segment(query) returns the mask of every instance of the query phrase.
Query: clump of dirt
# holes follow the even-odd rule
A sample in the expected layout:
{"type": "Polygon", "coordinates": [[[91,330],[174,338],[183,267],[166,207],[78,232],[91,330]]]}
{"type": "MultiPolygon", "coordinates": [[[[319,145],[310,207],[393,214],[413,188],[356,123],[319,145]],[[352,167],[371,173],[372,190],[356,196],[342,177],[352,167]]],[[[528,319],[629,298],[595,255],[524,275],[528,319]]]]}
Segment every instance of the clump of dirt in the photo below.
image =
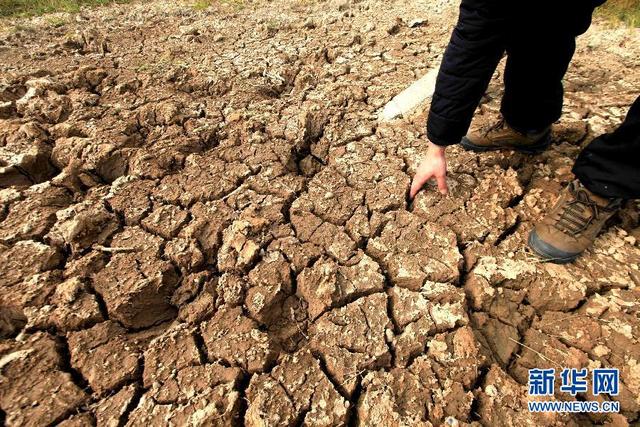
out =
{"type": "Polygon", "coordinates": [[[21,195],[20,199],[11,204],[7,214],[0,226],[3,237],[1,242],[9,244],[27,240],[42,240],[46,233],[57,221],[57,212],[67,207],[72,201],[71,195],[64,189],[54,186],[49,183],[45,183],[27,188],[21,195]]]}
{"type": "Polygon", "coordinates": [[[52,336],[44,332],[38,332],[21,341],[3,341],[0,345],[0,366],[2,366],[3,380],[0,384],[0,400],[3,410],[6,415],[5,422],[11,425],[25,425],[37,420],[38,424],[56,423],[63,420],[70,415],[81,405],[88,401],[90,397],[83,388],[75,383],[73,377],[68,371],[60,343],[52,336]]]}
{"type": "Polygon", "coordinates": [[[457,327],[467,325],[469,321],[466,308],[464,291],[452,285],[427,282],[418,292],[399,287],[394,287],[389,291],[392,317],[397,332],[393,342],[396,365],[405,367],[414,357],[424,353],[427,345],[436,333],[448,331],[457,327]]]}
{"type": "Polygon", "coordinates": [[[46,305],[39,307],[26,307],[24,311],[27,321],[26,329],[37,330],[49,330],[53,329],[58,331],[79,330],[100,322],[105,319],[96,296],[85,282],[77,277],[73,277],[58,284],[46,305]]]}
{"type": "Polygon", "coordinates": [[[150,234],[138,227],[128,227],[116,235],[111,240],[112,248],[120,249],[124,252],[114,254],[104,268],[94,275],[93,281],[96,290],[103,297],[109,316],[130,328],[144,328],[175,317],[175,309],[168,300],[179,282],[179,275],[172,263],[160,258],[161,247],[164,243],[162,238],[150,234]]]}
{"type": "Polygon", "coordinates": [[[461,328],[451,334],[438,334],[430,341],[427,355],[416,358],[408,367],[394,368],[387,372],[380,371],[367,374],[363,381],[363,392],[358,410],[359,419],[365,425],[429,425],[426,423],[440,424],[451,419],[460,420],[470,420],[474,398],[471,389],[478,378],[479,372],[485,362],[480,353],[480,348],[470,328],[461,328]],[[447,393],[442,393],[442,387],[446,387],[447,393]]]}
{"type": "MultiPolygon", "coordinates": [[[[86,10],[53,25],[47,17],[24,19],[0,31],[0,421],[7,425],[316,425],[538,425],[635,424],[640,418],[639,330],[640,236],[638,203],[631,202],[582,257],[570,266],[542,263],[525,248],[529,230],[554,203],[562,187],[573,179],[570,168],[582,145],[620,123],[640,84],[640,45],[631,33],[596,24],[581,38],[565,80],[565,114],[553,129],[554,144],[544,153],[530,157],[508,152],[479,154],[448,147],[450,196],[442,196],[431,183],[411,202],[407,197],[411,178],[426,149],[425,122],[429,104],[392,123],[379,123],[378,114],[389,99],[437,65],[457,16],[457,1],[384,3],[369,0],[292,3],[254,1],[242,8],[221,1],[202,11],[180,3],[157,1],[86,10]],[[621,414],[534,414],[527,411],[527,369],[618,367],[621,379],[619,396],[556,393],[558,399],[620,401],[621,414]]],[[[483,123],[497,118],[501,88],[501,67],[492,80],[475,119],[483,123]]]]}
{"type": "Polygon", "coordinates": [[[346,303],[362,296],[376,292],[384,291],[384,277],[378,264],[365,254],[360,252],[358,259],[351,258],[349,265],[340,265],[328,258],[322,258],[318,260],[311,266],[306,268],[298,275],[297,288],[298,292],[308,304],[308,313],[313,320],[329,309],[346,303]]]}
{"type": "Polygon", "coordinates": [[[117,323],[112,321],[108,321],[96,325],[91,328],[76,332],[72,332],[68,334],[69,349],[71,357],[71,364],[87,381],[95,393],[102,394],[116,389],[121,385],[129,381],[137,376],[139,368],[140,351],[135,349],[133,343],[127,341],[126,330],[117,323]]]}
{"type": "Polygon", "coordinates": [[[444,283],[454,283],[459,281],[462,257],[457,248],[456,235],[450,230],[444,227],[440,227],[432,223],[425,223],[410,213],[400,211],[389,216],[389,220],[383,228],[380,235],[369,240],[367,247],[367,251],[374,259],[378,260],[388,272],[391,284],[417,291],[425,281],[444,283]]]}
{"type": "Polygon", "coordinates": [[[244,315],[241,307],[222,308],[208,321],[202,324],[202,335],[210,361],[221,360],[230,365],[239,366],[252,373],[265,371],[275,361],[277,354],[274,348],[273,341],[269,335],[259,330],[257,322],[244,315]]]}
{"type": "Polygon", "coordinates": [[[353,394],[362,373],[391,365],[392,355],[386,339],[391,332],[391,322],[386,313],[387,297],[383,294],[379,293],[361,298],[343,307],[335,309],[321,316],[310,328],[310,345],[312,350],[318,353],[326,365],[328,373],[334,377],[343,391],[349,396],[353,394]]]}
{"type": "MultiPolygon", "coordinates": [[[[55,176],[55,166],[51,163],[52,148],[45,131],[35,122],[7,124],[7,128],[3,129],[0,156],[0,183],[1,187],[18,186],[27,186],[45,181],[55,176]]],[[[10,113],[1,119],[8,119],[12,114],[10,113]]]]}
{"type": "Polygon", "coordinates": [[[487,374],[481,387],[476,393],[478,404],[478,415],[481,422],[490,422],[502,426],[535,424],[550,425],[580,425],[567,414],[541,413],[532,413],[528,411],[527,406],[528,397],[526,393],[526,387],[518,383],[505,372],[494,364],[487,374]]]}
{"type": "Polygon", "coordinates": [[[346,423],[350,406],[349,402],[338,392],[332,382],[323,371],[318,360],[307,350],[286,355],[280,363],[268,374],[257,375],[252,378],[247,390],[248,406],[245,418],[245,424],[250,426],[271,425],[294,425],[301,422],[307,425],[319,426],[332,425],[341,425],[346,423]]]}

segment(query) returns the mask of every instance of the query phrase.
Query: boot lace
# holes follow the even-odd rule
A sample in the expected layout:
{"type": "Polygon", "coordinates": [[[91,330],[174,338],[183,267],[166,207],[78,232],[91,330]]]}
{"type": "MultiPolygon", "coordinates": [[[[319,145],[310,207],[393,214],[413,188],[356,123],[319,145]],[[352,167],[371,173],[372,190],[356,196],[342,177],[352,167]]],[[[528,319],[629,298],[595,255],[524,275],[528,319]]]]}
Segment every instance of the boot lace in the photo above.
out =
{"type": "MultiPolygon", "coordinates": [[[[600,206],[590,198],[588,193],[584,188],[580,188],[577,184],[573,183],[569,186],[569,190],[575,198],[572,201],[568,202],[554,226],[561,231],[570,235],[578,236],[586,230],[594,221],[598,220],[602,211],[610,211],[609,206],[605,207],[600,206]],[[587,217],[583,216],[584,212],[588,212],[587,217]]],[[[617,202],[612,202],[612,205],[617,205],[617,202]]]]}
{"type": "Polygon", "coordinates": [[[504,118],[500,116],[500,119],[495,123],[491,125],[484,129],[484,136],[486,137],[493,132],[500,129],[504,128],[505,124],[506,123],[504,118]]]}

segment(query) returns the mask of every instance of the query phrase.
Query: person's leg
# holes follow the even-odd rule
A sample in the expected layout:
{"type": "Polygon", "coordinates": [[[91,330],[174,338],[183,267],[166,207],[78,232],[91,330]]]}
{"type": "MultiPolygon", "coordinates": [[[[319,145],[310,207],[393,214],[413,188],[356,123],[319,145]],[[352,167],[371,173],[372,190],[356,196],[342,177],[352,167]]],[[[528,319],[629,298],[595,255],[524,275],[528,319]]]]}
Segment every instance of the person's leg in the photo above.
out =
{"type": "Polygon", "coordinates": [[[583,185],[592,192],[606,198],[640,199],[640,95],[632,105],[624,121],[614,132],[597,137],[580,153],[573,167],[573,172],[583,185]]]}
{"type": "Polygon", "coordinates": [[[431,142],[443,146],[458,143],[468,129],[474,112],[505,50],[505,29],[509,19],[508,0],[461,0],[459,18],[443,57],[431,103],[427,126],[427,135],[431,142]]]}
{"type": "Polygon", "coordinates": [[[563,100],[563,88],[562,81],[575,50],[575,37],[588,29],[595,4],[586,0],[564,0],[552,3],[547,0],[542,0],[535,2],[527,2],[518,10],[519,18],[514,20],[509,30],[508,44],[506,48],[508,57],[504,75],[505,92],[502,101],[501,112],[507,123],[521,132],[542,131],[560,118],[563,100]]]}
{"type": "Polygon", "coordinates": [[[576,179],[562,193],[557,203],[545,217],[537,224],[530,234],[528,242],[531,249],[544,258],[557,262],[568,262],[573,260],[591,245],[607,221],[621,206],[623,200],[640,198],[640,97],[638,97],[630,109],[628,114],[621,126],[612,133],[595,138],[579,155],[573,169],[576,179]]]}
{"type": "Polygon", "coordinates": [[[575,37],[588,29],[594,7],[604,0],[538,0],[534,2],[513,2],[507,6],[511,9],[507,23],[505,43],[507,59],[504,75],[505,87],[501,109],[504,120],[488,127],[479,127],[461,140],[463,148],[476,151],[510,149],[532,155],[545,150],[551,144],[550,125],[559,119],[562,110],[563,92],[562,80],[575,50],[575,37]]]}

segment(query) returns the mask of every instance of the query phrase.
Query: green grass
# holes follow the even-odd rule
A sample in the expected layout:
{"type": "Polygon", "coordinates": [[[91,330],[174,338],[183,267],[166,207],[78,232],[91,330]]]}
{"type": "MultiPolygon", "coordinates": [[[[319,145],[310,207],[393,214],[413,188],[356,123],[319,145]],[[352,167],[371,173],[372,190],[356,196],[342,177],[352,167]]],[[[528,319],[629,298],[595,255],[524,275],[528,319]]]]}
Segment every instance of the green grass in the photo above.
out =
{"type": "Polygon", "coordinates": [[[245,7],[244,0],[196,0],[192,2],[191,1],[190,6],[195,10],[199,11],[206,10],[210,6],[216,3],[224,4],[232,6],[236,10],[241,10],[245,7]]]}
{"type": "Polygon", "coordinates": [[[597,13],[613,21],[622,22],[631,27],[640,28],[640,0],[608,0],[604,5],[599,8],[597,13]]]}
{"type": "Polygon", "coordinates": [[[47,18],[46,17],[46,21],[52,26],[56,28],[61,27],[65,25],[69,22],[68,18],[55,15],[53,15],[47,18]]]}
{"type": "Polygon", "coordinates": [[[131,0],[0,0],[0,17],[21,17],[34,16],[52,12],[78,12],[82,6],[95,6],[106,5],[114,3],[127,3],[131,0]]]}
{"type": "Polygon", "coordinates": [[[211,1],[209,0],[195,0],[193,4],[191,5],[193,9],[200,11],[206,9],[211,5],[211,1]]]}

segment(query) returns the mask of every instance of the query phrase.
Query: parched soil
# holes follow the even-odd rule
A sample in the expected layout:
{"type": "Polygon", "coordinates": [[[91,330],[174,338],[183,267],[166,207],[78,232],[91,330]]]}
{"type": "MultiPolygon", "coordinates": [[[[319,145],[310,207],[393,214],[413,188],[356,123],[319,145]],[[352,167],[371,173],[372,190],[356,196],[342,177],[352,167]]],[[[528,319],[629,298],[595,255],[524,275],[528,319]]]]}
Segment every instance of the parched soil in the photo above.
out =
{"type": "MultiPolygon", "coordinates": [[[[356,425],[392,426],[439,425],[543,426],[624,425],[640,420],[640,237],[638,205],[630,202],[588,252],[573,265],[559,266],[541,262],[526,249],[526,235],[571,178],[571,165],[582,145],[621,122],[640,85],[639,30],[613,29],[599,22],[582,38],[566,79],[565,114],[554,130],[554,144],[546,153],[532,157],[509,153],[474,154],[453,146],[449,151],[451,196],[443,197],[430,186],[409,204],[409,181],[425,150],[425,107],[409,117],[383,124],[376,118],[383,104],[437,64],[457,16],[457,1],[262,1],[214,5],[203,12],[175,2],[155,2],[84,11],[63,24],[39,17],[4,30],[0,39],[0,422],[6,425],[123,426],[176,425],[319,426],[356,425]],[[527,369],[617,367],[621,373],[620,395],[613,397],[556,393],[558,400],[619,400],[621,414],[532,414],[527,411],[527,369]]],[[[501,72],[497,71],[475,119],[480,122],[496,118],[501,90],[501,72]]]]}

